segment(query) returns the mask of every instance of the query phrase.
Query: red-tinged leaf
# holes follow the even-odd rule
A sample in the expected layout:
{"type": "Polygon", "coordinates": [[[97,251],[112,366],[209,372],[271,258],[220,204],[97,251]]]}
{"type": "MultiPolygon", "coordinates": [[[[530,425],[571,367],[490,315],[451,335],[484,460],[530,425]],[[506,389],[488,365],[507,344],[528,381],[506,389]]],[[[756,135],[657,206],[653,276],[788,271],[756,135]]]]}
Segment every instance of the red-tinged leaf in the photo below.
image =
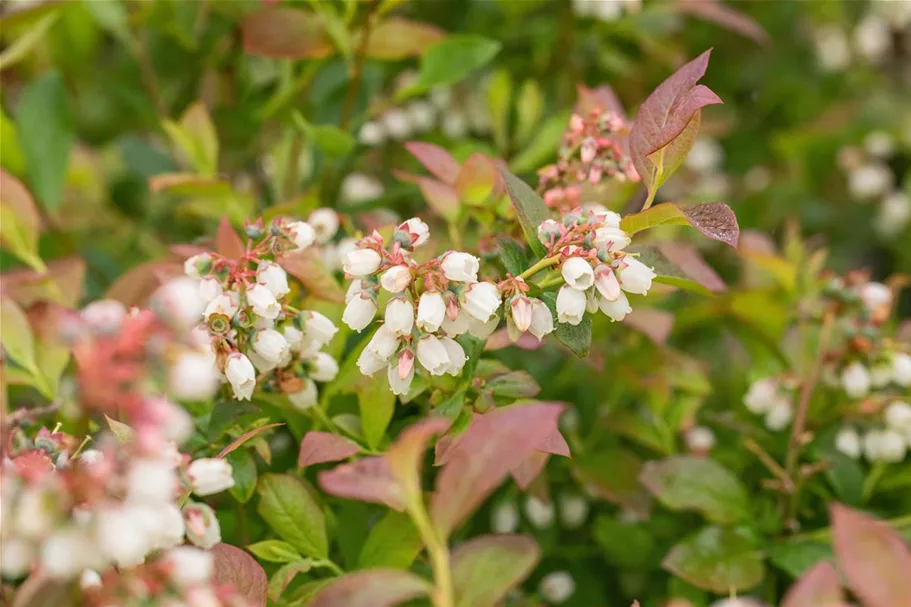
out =
{"type": "Polygon", "coordinates": [[[421,180],[424,176],[409,172],[396,169],[392,169],[392,173],[394,177],[401,181],[406,183],[419,184],[421,180]]]}
{"type": "Polygon", "coordinates": [[[862,601],[865,607],[906,607],[911,604],[911,584],[908,579],[911,568],[911,553],[901,537],[885,523],[837,503],[831,507],[830,513],[833,530],[833,541],[839,567],[849,583],[852,590],[862,601]]]}
{"type": "Polygon", "coordinates": [[[231,225],[226,215],[221,218],[216,235],[216,252],[225,257],[232,260],[237,260],[244,254],[245,250],[244,244],[240,237],[231,225]]]}
{"type": "Polygon", "coordinates": [[[298,461],[298,467],[304,467],[321,463],[341,461],[359,452],[360,448],[356,443],[342,436],[324,432],[312,431],[306,434],[301,443],[298,461]]]}
{"type": "Polygon", "coordinates": [[[446,455],[447,463],[438,477],[431,505],[431,517],[438,527],[446,536],[497,487],[507,474],[529,456],[551,433],[563,406],[552,403],[529,403],[500,408],[475,418],[470,426],[446,455]]]}
{"type": "Polygon", "coordinates": [[[828,562],[821,562],[804,574],[795,583],[786,594],[780,607],[841,607],[844,601],[844,597],[835,568],[828,562]]]}
{"type": "Polygon", "coordinates": [[[251,430],[245,433],[233,441],[228,445],[218,454],[217,458],[223,458],[228,454],[234,451],[246,442],[250,440],[263,431],[276,427],[284,425],[284,423],[272,423],[251,430]]]}
{"type": "Polygon", "coordinates": [[[448,220],[453,220],[457,217],[459,209],[459,197],[454,187],[431,178],[423,177],[419,180],[418,185],[425,199],[432,210],[439,216],[448,220]]]}
{"type": "Polygon", "coordinates": [[[423,420],[409,427],[397,438],[395,442],[388,450],[386,455],[391,471],[406,491],[417,493],[420,489],[420,469],[427,443],[433,435],[445,432],[451,424],[451,420],[441,417],[432,417],[423,420]]]}
{"type": "Polygon", "coordinates": [[[637,308],[622,321],[627,325],[647,336],[653,343],[660,346],[666,344],[668,338],[673,328],[675,318],[672,313],[657,309],[649,308],[637,308]]]}
{"type": "Polygon", "coordinates": [[[54,302],[69,308],[76,308],[81,300],[83,295],[86,264],[82,259],[73,257],[48,262],[46,272],[42,274],[30,269],[18,269],[3,273],[0,288],[5,295],[25,308],[37,302],[54,302]]]}
{"type": "Polygon", "coordinates": [[[709,88],[697,84],[707,70],[710,49],[684,66],[660,85],[646,100],[640,108],[630,134],[630,151],[633,163],[652,195],[679,165],[692,146],[698,126],[700,108],[722,102],[709,88]],[[673,141],[682,137],[682,141],[673,147],[669,147],[673,141]]]}
{"type": "Polygon", "coordinates": [[[41,219],[35,202],[29,191],[23,183],[11,175],[0,169],[0,203],[12,209],[24,228],[28,230],[34,242],[37,242],[37,238],[41,225],[41,219]]]}
{"type": "Polygon", "coordinates": [[[532,571],[540,558],[540,549],[534,540],[527,536],[515,535],[489,535],[474,538],[460,545],[452,554],[452,578],[456,599],[456,607],[494,607],[512,589],[519,585],[532,571]]]}
{"type": "Polygon", "coordinates": [[[374,59],[385,60],[399,60],[408,57],[418,57],[430,46],[446,37],[446,32],[432,25],[413,21],[398,17],[391,17],[378,24],[371,32],[365,52],[366,56],[374,59]]]}
{"type": "Polygon", "coordinates": [[[496,185],[498,174],[496,167],[492,160],[479,153],[473,153],[462,166],[456,180],[455,186],[459,199],[470,205],[482,205],[491,197],[496,185]]]}
{"type": "Polygon", "coordinates": [[[521,490],[526,491],[543,470],[550,456],[546,453],[542,451],[536,451],[531,454],[517,466],[510,470],[510,474],[521,490]]]}
{"type": "Polygon", "coordinates": [[[769,36],[762,26],[752,18],[739,11],[735,10],[716,0],[677,0],[677,6],[681,12],[709,21],[749,38],[760,44],[765,45],[769,43],[769,36]]]}
{"type": "Polygon", "coordinates": [[[244,51],[249,54],[278,58],[296,59],[325,57],[333,53],[333,48],[322,17],[309,11],[277,6],[268,6],[246,17],[242,26],[242,35],[244,51]]]}
{"type": "Polygon", "coordinates": [[[428,595],[432,590],[432,584],[412,573],[398,569],[376,568],[347,574],[336,579],[320,590],[307,605],[311,607],[391,607],[412,599],[428,595]]]}
{"type": "Polygon", "coordinates": [[[713,292],[723,292],[727,290],[727,286],[719,275],[704,259],[696,247],[690,243],[678,242],[666,242],[657,245],[659,250],[664,256],[673,261],[682,272],[708,289],[713,292]]]}
{"type": "Polygon", "coordinates": [[[165,264],[161,262],[148,262],[132,268],[118,278],[106,291],[105,297],[119,301],[127,306],[138,305],[144,302],[155,290],[161,284],[155,273],[156,269],[165,264]]]}
{"type": "Polygon", "coordinates": [[[404,490],[394,475],[385,456],[365,457],[355,462],[338,466],[332,470],[320,472],[319,483],[323,490],[335,496],[382,504],[399,511],[404,511],[404,490]]]}
{"type": "Polygon", "coordinates": [[[212,579],[214,583],[228,585],[232,587],[254,607],[265,607],[267,600],[267,592],[268,582],[266,574],[261,565],[251,556],[240,548],[227,544],[219,543],[211,550],[214,560],[213,574],[212,579]]]}
{"type": "Polygon", "coordinates": [[[541,348],[544,344],[543,340],[540,341],[530,333],[523,333],[514,343],[510,337],[506,328],[493,332],[485,344],[485,351],[496,351],[507,347],[514,346],[524,350],[533,351],[541,348]]]}
{"type": "Polygon", "coordinates": [[[433,144],[412,141],[404,144],[405,148],[429,171],[443,182],[449,185],[455,185],[461,168],[458,162],[448,151],[441,147],[433,144]]]}
{"type": "Polygon", "coordinates": [[[621,229],[632,235],[649,228],[665,225],[690,225],[709,238],[717,240],[736,248],[739,238],[740,230],[736,217],[731,209],[725,204],[711,202],[698,204],[679,205],[675,203],[662,203],[640,212],[627,215],[621,220],[621,229]]]}
{"type": "Polygon", "coordinates": [[[308,289],[308,295],[321,300],[341,304],[345,303],[345,294],[335,278],[325,265],[317,249],[312,247],[307,249],[287,255],[279,259],[278,263],[291,275],[301,282],[308,289]]]}

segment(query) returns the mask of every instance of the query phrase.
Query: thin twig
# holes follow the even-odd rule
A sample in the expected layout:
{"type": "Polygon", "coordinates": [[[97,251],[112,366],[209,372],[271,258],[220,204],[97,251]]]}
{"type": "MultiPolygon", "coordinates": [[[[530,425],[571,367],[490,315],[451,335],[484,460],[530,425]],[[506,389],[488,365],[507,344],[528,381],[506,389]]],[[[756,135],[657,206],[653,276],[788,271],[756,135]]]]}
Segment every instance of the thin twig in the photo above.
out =
{"type": "Polygon", "coordinates": [[[783,489],[789,493],[793,491],[794,485],[784,468],[779,465],[777,461],[752,439],[749,438],[744,441],[744,446],[750,451],[755,454],[758,458],[766,467],[780,482],[783,489]]]}

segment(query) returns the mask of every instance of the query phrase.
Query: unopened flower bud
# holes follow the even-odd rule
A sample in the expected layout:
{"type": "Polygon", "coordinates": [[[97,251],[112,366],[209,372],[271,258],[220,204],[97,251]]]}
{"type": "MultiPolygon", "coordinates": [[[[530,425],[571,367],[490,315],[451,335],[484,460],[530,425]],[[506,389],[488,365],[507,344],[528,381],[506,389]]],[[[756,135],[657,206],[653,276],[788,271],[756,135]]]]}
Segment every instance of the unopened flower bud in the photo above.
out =
{"type": "Polygon", "coordinates": [[[581,323],[586,310],[586,296],[584,292],[573,288],[565,284],[559,289],[556,301],[556,305],[559,322],[573,325],[577,325],[581,323]]]}
{"type": "Polygon", "coordinates": [[[417,247],[422,245],[429,239],[429,228],[426,223],[420,219],[415,217],[408,220],[399,225],[396,231],[395,239],[407,247],[417,247]]]}
{"type": "Polygon", "coordinates": [[[387,376],[392,393],[399,396],[407,394],[414,376],[414,354],[409,350],[403,350],[400,354],[398,358],[393,360],[387,367],[387,376]]]}
{"type": "Polygon", "coordinates": [[[350,300],[345,308],[342,319],[345,324],[355,331],[361,331],[371,323],[377,311],[377,305],[374,299],[367,294],[361,293],[350,300]]]}
{"type": "Polygon", "coordinates": [[[296,221],[288,224],[289,235],[294,244],[295,250],[298,251],[305,249],[312,245],[315,239],[315,232],[312,226],[306,222],[302,221],[296,221]]]}
{"type": "Polygon", "coordinates": [[[367,276],[376,272],[379,268],[382,262],[381,256],[374,249],[361,248],[350,252],[343,258],[343,269],[346,274],[357,277],[367,276]]]}
{"type": "Polygon", "coordinates": [[[232,467],[224,458],[201,458],[190,463],[187,470],[187,475],[193,492],[200,496],[205,496],[215,494],[234,486],[234,481],[232,467]]]}
{"type": "Polygon", "coordinates": [[[225,375],[232,386],[235,397],[239,400],[250,400],[256,384],[256,372],[254,367],[250,360],[244,355],[238,352],[233,352],[228,357],[225,369],[225,375]]]}
{"type": "Polygon", "coordinates": [[[454,281],[473,283],[477,282],[477,275],[479,268],[480,262],[478,258],[470,254],[456,251],[450,251],[443,256],[441,263],[442,270],[447,279],[454,281]]]}
{"type": "Polygon", "coordinates": [[[397,265],[390,268],[383,273],[380,282],[382,287],[387,291],[394,294],[400,293],[406,289],[412,280],[412,276],[411,269],[405,265],[397,265]]]}
{"type": "Polygon", "coordinates": [[[190,501],[184,506],[182,511],[184,519],[187,539],[195,545],[208,550],[221,541],[220,527],[213,509],[204,503],[198,503],[190,501]]]}
{"type": "Polygon", "coordinates": [[[446,313],[446,306],[443,297],[439,291],[426,291],[421,295],[418,306],[416,323],[419,328],[426,332],[435,332],[440,328],[446,313]]]}

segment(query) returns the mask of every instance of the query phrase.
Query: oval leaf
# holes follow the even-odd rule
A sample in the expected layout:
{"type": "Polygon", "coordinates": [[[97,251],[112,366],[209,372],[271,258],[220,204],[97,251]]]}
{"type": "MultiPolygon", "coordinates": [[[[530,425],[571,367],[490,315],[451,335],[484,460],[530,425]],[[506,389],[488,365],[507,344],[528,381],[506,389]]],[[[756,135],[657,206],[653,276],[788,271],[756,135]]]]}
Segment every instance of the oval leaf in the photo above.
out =
{"type": "Polygon", "coordinates": [[[413,141],[404,143],[404,147],[429,171],[440,180],[449,185],[454,185],[461,169],[459,163],[448,151],[441,147],[433,144],[413,141]]]}
{"type": "Polygon", "coordinates": [[[409,567],[417,556],[423,545],[420,535],[410,518],[405,514],[393,511],[388,511],[385,516],[372,526],[363,544],[358,560],[358,568],[390,567],[404,569],[409,567]]]}
{"type": "Polygon", "coordinates": [[[231,586],[248,601],[252,607],[265,607],[267,599],[267,591],[268,583],[266,574],[261,565],[246,552],[234,546],[222,543],[218,543],[211,551],[214,558],[214,567],[212,579],[216,584],[225,584],[231,586]]]}
{"type": "Polygon", "coordinates": [[[534,540],[526,536],[514,535],[498,535],[475,538],[461,545],[452,555],[452,577],[457,607],[491,607],[496,604],[513,588],[523,581],[531,572],[540,558],[540,551],[534,540]]]}
{"type": "Polygon", "coordinates": [[[243,255],[245,250],[243,242],[230,223],[226,215],[221,217],[216,235],[216,251],[221,255],[232,260],[237,260],[243,255]]]}
{"type": "Polygon", "coordinates": [[[713,460],[694,456],[674,456],[658,461],[650,461],[645,464],[639,477],[641,483],[667,507],[675,510],[694,509],[700,511],[711,521],[721,523],[731,523],[747,519],[749,515],[749,500],[746,490],[738,477],[713,460]]]}
{"type": "Polygon", "coordinates": [[[378,456],[363,458],[355,462],[338,466],[330,471],[322,471],[319,476],[319,482],[324,491],[336,496],[382,504],[399,511],[404,511],[403,490],[399,482],[393,475],[387,457],[378,456]]]}
{"type": "Polygon", "coordinates": [[[656,205],[638,213],[629,214],[621,219],[621,228],[631,235],[649,228],[664,225],[690,225],[708,237],[725,243],[736,248],[740,232],[736,217],[731,209],[723,203],[708,203],[688,205],[679,205],[669,202],[656,205]]]}
{"type": "Polygon", "coordinates": [[[781,603],[781,607],[838,607],[843,605],[844,596],[839,583],[838,575],[834,567],[829,562],[821,562],[801,577],[790,589],[781,603]]]}
{"type": "Polygon", "coordinates": [[[542,257],[547,253],[546,249],[537,237],[537,228],[544,221],[549,218],[549,211],[542,198],[529,186],[502,166],[498,168],[506,186],[506,190],[515,210],[527,242],[534,253],[542,257]]]}
{"type": "Polygon", "coordinates": [[[277,534],[305,555],[320,558],[326,558],[328,554],[328,543],[323,512],[301,480],[291,475],[266,474],[259,481],[258,489],[260,500],[257,511],[277,534]]]}
{"type": "Polygon", "coordinates": [[[750,589],[761,582],[765,573],[762,554],[748,534],[740,530],[713,526],[705,528],[674,546],[661,564],[664,568],[693,585],[716,593],[723,594],[750,589]]]}
{"type": "Polygon", "coordinates": [[[312,431],[307,433],[302,440],[299,453],[298,464],[301,468],[319,463],[332,462],[343,460],[359,452],[360,448],[356,443],[342,436],[323,432],[312,431]]]}
{"type": "Polygon", "coordinates": [[[371,32],[365,52],[366,56],[374,59],[387,60],[397,60],[421,55],[427,48],[445,38],[446,34],[438,28],[429,24],[411,21],[400,17],[391,17],[378,24],[371,32]]]}
{"type": "Polygon", "coordinates": [[[308,604],[309,607],[390,607],[411,599],[427,595],[431,592],[432,586],[425,580],[409,572],[395,569],[374,569],[348,574],[338,578],[321,589],[308,604]]]}
{"type": "Polygon", "coordinates": [[[330,55],[333,50],[332,42],[326,34],[324,21],[321,17],[311,12],[278,6],[267,6],[262,9],[247,16],[242,27],[242,34],[244,51],[250,54],[278,58],[298,59],[303,58],[318,58],[330,55]]]}
{"type": "MultiPolygon", "coordinates": [[[[587,356],[590,350],[592,335],[592,324],[591,315],[586,314],[578,325],[571,325],[567,323],[554,322],[556,327],[554,334],[560,342],[568,348],[577,356],[581,358],[587,356]]],[[[547,305],[555,319],[557,318],[556,299],[556,293],[548,292],[542,295],[541,299],[547,305]]]]}

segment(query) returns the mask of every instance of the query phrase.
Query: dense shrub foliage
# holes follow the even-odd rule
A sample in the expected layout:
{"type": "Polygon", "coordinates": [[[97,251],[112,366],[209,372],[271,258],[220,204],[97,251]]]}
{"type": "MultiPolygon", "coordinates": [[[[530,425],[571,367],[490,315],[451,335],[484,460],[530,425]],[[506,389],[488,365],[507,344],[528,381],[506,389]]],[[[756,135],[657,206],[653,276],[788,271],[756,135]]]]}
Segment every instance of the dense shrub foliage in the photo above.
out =
{"type": "Polygon", "coordinates": [[[0,296],[0,412],[0,602],[18,607],[181,607],[589,606],[622,607],[906,607],[911,604],[911,329],[905,292],[911,270],[911,1],[732,3],[719,0],[314,0],[72,0],[0,4],[0,296]]]}

